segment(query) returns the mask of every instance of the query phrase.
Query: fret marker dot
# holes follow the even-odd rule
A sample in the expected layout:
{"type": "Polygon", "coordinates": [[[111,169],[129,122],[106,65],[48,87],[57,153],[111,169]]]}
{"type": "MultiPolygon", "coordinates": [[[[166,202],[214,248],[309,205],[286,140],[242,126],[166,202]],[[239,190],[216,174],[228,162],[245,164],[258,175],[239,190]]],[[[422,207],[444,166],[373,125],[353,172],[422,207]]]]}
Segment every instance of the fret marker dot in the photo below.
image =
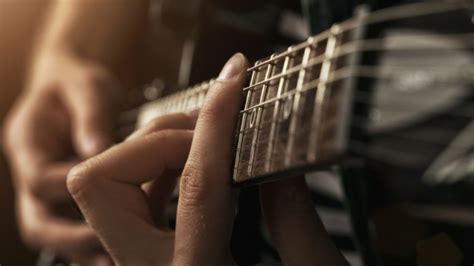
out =
{"type": "Polygon", "coordinates": [[[250,122],[249,127],[252,128],[253,128],[254,124],[255,124],[256,116],[256,111],[258,110],[254,109],[253,109],[250,115],[250,122]]]}

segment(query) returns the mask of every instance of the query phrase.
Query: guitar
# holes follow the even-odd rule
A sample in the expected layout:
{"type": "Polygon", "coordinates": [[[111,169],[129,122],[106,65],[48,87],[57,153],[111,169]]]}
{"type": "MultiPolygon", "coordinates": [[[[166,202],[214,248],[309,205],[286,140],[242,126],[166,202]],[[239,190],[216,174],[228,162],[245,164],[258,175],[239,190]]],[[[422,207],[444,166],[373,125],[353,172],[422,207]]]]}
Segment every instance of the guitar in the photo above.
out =
{"type": "MultiPolygon", "coordinates": [[[[285,50],[256,61],[248,70],[249,82],[242,91],[244,98],[235,135],[235,147],[233,181],[236,186],[246,186],[325,169],[337,167],[344,176],[345,188],[349,198],[357,199],[358,194],[348,189],[359,181],[353,179],[363,176],[368,180],[375,176],[384,181],[400,177],[430,190],[431,185],[465,180],[472,176],[474,141],[472,137],[474,109],[473,95],[474,75],[474,27],[472,21],[472,7],[466,2],[428,2],[395,7],[372,12],[363,7],[359,8],[354,17],[285,50]]],[[[157,116],[178,112],[187,112],[200,108],[214,79],[149,102],[125,114],[121,120],[124,127],[133,123],[139,128],[157,116]]],[[[404,197],[414,201],[420,194],[403,191],[404,186],[400,185],[387,190],[387,199],[404,197]]],[[[423,201],[445,200],[444,193],[423,193],[423,201]]],[[[367,210],[354,208],[350,211],[363,219],[367,218],[367,210]]],[[[460,198],[463,205],[474,200],[465,190],[460,198]]],[[[355,228],[365,241],[370,241],[367,228],[359,230],[355,228]]],[[[451,196],[449,203],[461,203],[451,196]]],[[[370,256],[363,245],[363,257],[370,256]]],[[[365,263],[373,265],[374,259],[366,259],[365,263]]],[[[155,82],[145,87],[156,87],[155,82]]],[[[451,219],[448,214],[441,219],[451,219]]]]}
{"type": "MultiPolygon", "coordinates": [[[[359,239],[359,246],[366,265],[375,265],[378,260],[373,247],[374,236],[369,229],[369,213],[375,202],[407,202],[405,211],[417,218],[452,224],[474,225],[474,220],[467,205],[473,203],[472,188],[468,181],[474,176],[472,168],[474,142],[473,121],[474,27],[472,23],[472,7],[465,3],[430,2],[401,6],[373,12],[361,8],[354,17],[283,51],[257,61],[248,70],[249,82],[243,90],[244,98],[235,137],[235,161],[233,171],[233,181],[236,186],[244,186],[336,167],[341,173],[355,232],[359,239]],[[379,186],[373,191],[368,191],[372,186],[379,186]]],[[[186,112],[200,107],[210,86],[215,81],[211,80],[144,105],[138,112],[137,127],[142,126],[155,117],[175,112],[186,112]]],[[[460,246],[467,260],[471,240],[460,246]]]]}
{"type": "MultiPolygon", "coordinates": [[[[450,111],[450,107],[461,101],[472,98],[473,69],[474,27],[470,19],[470,10],[463,4],[431,3],[421,3],[378,11],[371,13],[364,9],[360,9],[357,16],[340,24],[334,25],[328,30],[318,35],[308,38],[306,42],[291,46],[286,50],[257,61],[248,69],[249,83],[242,91],[245,99],[239,118],[236,135],[235,160],[233,179],[235,184],[257,183],[292,173],[297,175],[312,169],[320,169],[337,162],[348,160],[347,156],[374,156],[365,144],[355,135],[365,135],[366,139],[382,132],[393,131],[424,119],[434,112],[473,119],[472,100],[468,100],[465,112],[457,114],[450,111]],[[395,52],[400,56],[418,56],[420,60],[393,63],[374,60],[374,54],[395,52]],[[369,82],[394,82],[400,82],[401,88],[381,88],[384,92],[373,91],[365,85],[369,82]],[[383,27],[385,33],[390,30],[402,32],[389,36],[370,36],[372,29],[383,27]],[[436,53],[440,60],[431,62],[423,62],[425,54],[436,53]],[[446,62],[440,61],[451,56],[463,57],[462,62],[446,62]],[[448,92],[440,92],[442,85],[456,84],[455,88],[448,92]],[[442,19],[456,17],[456,21],[451,21],[451,29],[447,29],[442,19]],[[383,122],[372,122],[377,115],[384,116],[383,122]],[[398,98],[388,102],[386,98],[389,93],[398,98]],[[422,30],[424,23],[429,26],[430,31],[422,30]],[[435,88],[429,89],[434,83],[442,84],[435,88]],[[436,94],[437,99],[431,99],[428,94],[436,94]],[[366,62],[371,53],[372,62],[366,62]],[[364,117],[363,112],[372,117],[364,117]]],[[[191,111],[200,107],[214,79],[143,105],[139,110],[137,126],[141,127],[155,117],[171,113],[191,111]]],[[[472,147],[472,143],[466,143],[467,147],[472,147]]]]}

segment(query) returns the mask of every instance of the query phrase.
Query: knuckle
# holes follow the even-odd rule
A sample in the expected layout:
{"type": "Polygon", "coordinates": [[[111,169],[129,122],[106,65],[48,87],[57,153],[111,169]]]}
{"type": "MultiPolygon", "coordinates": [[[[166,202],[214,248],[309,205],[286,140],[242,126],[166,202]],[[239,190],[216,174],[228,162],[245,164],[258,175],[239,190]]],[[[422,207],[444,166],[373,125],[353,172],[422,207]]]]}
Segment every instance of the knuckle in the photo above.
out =
{"type": "Polygon", "coordinates": [[[3,140],[5,144],[5,148],[13,153],[16,149],[14,148],[21,145],[21,138],[19,138],[19,133],[23,132],[25,125],[28,121],[26,121],[25,116],[25,112],[29,110],[23,106],[18,106],[18,104],[12,108],[14,109],[5,117],[3,132],[3,140]]]}
{"type": "Polygon", "coordinates": [[[153,132],[157,131],[161,129],[163,124],[163,117],[157,117],[150,121],[146,126],[146,130],[152,132],[153,132]]]}
{"type": "Polygon", "coordinates": [[[177,136],[181,133],[179,130],[171,129],[165,129],[158,131],[150,135],[150,142],[153,143],[161,144],[163,143],[167,143],[171,141],[177,140],[177,136]]]}
{"type": "Polygon", "coordinates": [[[91,186],[93,186],[95,180],[93,171],[84,162],[72,168],[68,174],[66,183],[68,190],[72,196],[76,198],[86,191],[88,191],[91,186]]]}
{"type": "Polygon", "coordinates": [[[161,130],[163,131],[152,132],[152,134],[146,135],[143,137],[143,141],[144,140],[151,145],[161,145],[162,143],[166,143],[172,135],[172,134],[171,130],[161,130]]]}
{"type": "Polygon", "coordinates": [[[22,180],[25,184],[26,186],[32,194],[39,197],[43,197],[47,192],[49,187],[46,183],[44,177],[43,179],[45,173],[43,168],[39,166],[34,166],[24,175],[23,176],[23,180],[22,180]]]}
{"type": "Polygon", "coordinates": [[[180,206],[184,209],[184,211],[188,210],[193,211],[193,209],[200,207],[206,199],[208,195],[208,189],[209,187],[206,180],[204,172],[199,168],[187,165],[183,171],[181,178],[180,185],[180,196],[184,203],[180,206]]]}
{"type": "Polygon", "coordinates": [[[41,236],[39,235],[38,226],[35,226],[32,221],[28,221],[27,219],[23,218],[21,221],[19,228],[19,234],[20,238],[22,241],[28,248],[33,249],[37,249],[41,247],[41,236]]]}
{"type": "Polygon", "coordinates": [[[173,114],[161,117],[154,118],[154,119],[149,122],[146,126],[146,131],[153,132],[164,130],[169,128],[170,129],[176,127],[180,127],[183,125],[192,125],[193,121],[191,117],[183,113],[176,113],[178,114],[173,114]]]}
{"type": "Polygon", "coordinates": [[[16,112],[11,112],[13,113],[7,114],[7,115],[4,122],[4,127],[2,131],[3,135],[3,139],[4,143],[8,143],[16,138],[13,138],[14,134],[15,133],[18,126],[17,127],[18,116],[16,112]]]}

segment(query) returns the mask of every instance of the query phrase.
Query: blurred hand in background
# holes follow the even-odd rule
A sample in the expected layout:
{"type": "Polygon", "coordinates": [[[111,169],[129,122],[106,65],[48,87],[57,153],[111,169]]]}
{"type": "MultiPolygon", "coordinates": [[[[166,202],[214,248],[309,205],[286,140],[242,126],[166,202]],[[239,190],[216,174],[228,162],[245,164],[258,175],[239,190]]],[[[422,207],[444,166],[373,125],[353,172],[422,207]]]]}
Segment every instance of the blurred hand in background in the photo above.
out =
{"type": "Polygon", "coordinates": [[[85,265],[97,265],[108,264],[109,260],[101,250],[101,246],[91,229],[83,222],[69,218],[65,215],[73,209],[69,204],[71,200],[66,188],[66,177],[68,170],[78,162],[102,151],[114,143],[113,125],[124,91],[118,78],[117,67],[130,53],[147,19],[147,1],[109,0],[102,1],[88,0],[82,1],[55,1],[52,7],[51,16],[46,24],[31,64],[27,86],[7,118],[5,137],[6,153],[12,168],[16,193],[17,216],[22,237],[28,245],[34,248],[48,248],[68,258],[85,265]],[[59,206],[68,206],[66,212],[59,206]]]}

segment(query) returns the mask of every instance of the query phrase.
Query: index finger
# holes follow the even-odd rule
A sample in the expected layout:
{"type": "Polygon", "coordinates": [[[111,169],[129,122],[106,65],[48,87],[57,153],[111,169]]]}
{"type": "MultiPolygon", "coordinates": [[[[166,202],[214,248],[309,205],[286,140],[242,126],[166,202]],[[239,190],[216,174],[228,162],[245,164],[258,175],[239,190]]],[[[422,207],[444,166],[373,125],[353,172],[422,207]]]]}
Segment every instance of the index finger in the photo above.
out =
{"type": "Polygon", "coordinates": [[[233,136],[241,101],[241,91],[245,78],[245,70],[248,62],[243,55],[237,54],[230,59],[222,71],[218,79],[211,87],[206,102],[200,112],[190,153],[182,175],[177,215],[175,254],[174,258],[178,265],[223,265],[230,257],[229,248],[234,212],[233,198],[231,187],[231,168],[233,136]]]}

